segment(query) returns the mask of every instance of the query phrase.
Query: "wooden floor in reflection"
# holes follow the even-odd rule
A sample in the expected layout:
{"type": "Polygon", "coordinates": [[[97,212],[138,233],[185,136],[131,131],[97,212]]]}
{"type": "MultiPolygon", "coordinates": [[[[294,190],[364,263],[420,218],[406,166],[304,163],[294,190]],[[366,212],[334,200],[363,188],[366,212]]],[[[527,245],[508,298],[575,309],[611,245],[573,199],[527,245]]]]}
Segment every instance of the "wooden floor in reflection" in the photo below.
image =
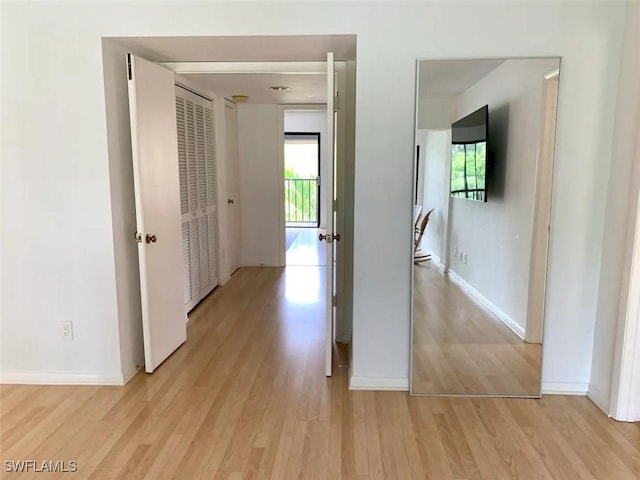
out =
{"type": "Polygon", "coordinates": [[[460,394],[532,396],[538,395],[540,390],[541,345],[526,343],[522,340],[497,318],[471,298],[457,285],[439,271],[435,265],[428,263],[414,266],[414,313],[412,361],[412,392],[418,394],[460,394]]]}

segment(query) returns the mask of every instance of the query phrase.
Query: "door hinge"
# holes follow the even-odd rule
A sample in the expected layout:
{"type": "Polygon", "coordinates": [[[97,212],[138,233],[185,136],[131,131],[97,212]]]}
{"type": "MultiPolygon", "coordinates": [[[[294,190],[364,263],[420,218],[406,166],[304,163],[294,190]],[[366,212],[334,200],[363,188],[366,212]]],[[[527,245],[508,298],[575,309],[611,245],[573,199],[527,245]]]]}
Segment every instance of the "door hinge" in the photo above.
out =
{"type": "Polygon", "coordinates": [[[335,307],[337,306],[337,295],[333,295],[332,298],[332,306],[335,307]]]}
{"type": "Polygon", "coordinates": [[[336,92],[334,100],[334,111],[336,112],[339,110],[340,106],[340,101],[339,92],[336,92]]]}
{"type": "Polygon", "coordinates": [[[334,199],[333,202],[333,211],[336,212],[338,211],[338,199],[334,199]]]}
{"type": "Polygon", "coordinates": [[[128,79],[131,80],[132,80],[132,72],[131,55],[129,52],[127,55],[127,63],[128,79]]]}

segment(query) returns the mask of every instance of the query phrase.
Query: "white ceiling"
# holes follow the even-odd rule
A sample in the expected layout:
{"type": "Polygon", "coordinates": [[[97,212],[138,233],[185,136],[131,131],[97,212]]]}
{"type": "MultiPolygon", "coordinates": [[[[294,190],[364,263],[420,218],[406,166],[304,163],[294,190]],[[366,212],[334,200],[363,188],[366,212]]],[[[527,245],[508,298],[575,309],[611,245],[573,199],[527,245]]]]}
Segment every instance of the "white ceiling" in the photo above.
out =
{"type": "Polygon", "coordinates": [[[507,59],[475,59],[471,60],[423,60],[419,62],[419,98],[449,98],[454,97],[469,89],[473,85],[504,63],[507,59]]]}
{"type": "MultiPolygon", "coordinates": [[[[326,61],[326,52],[333,52],[335,61],[356,60],[356,35],[300,35],[298,36],[223,36],[189,37],[112,37],[104,39],[119,44],[132,53],[154,62],[313,62],[326,61]]],[[[291,104],[326,103],[326,76],[316,74],[276,74],[254,73],[217,74],[195,74],[183,75],[203,87],[227,98],[237,94],[249,96],[249,103],[291,104]],[[290,86],[290,90],[286,92],[275,92],[268,88],[276,85],[290,86]]]]}
{"type": "Polygon", "coordinates": [[[356,35],[300,35],[298,36],[218,36],[186,37],[109,37],[105,39],[122,45],[133,53],[154,62],[223,61],[247,62],[304,61],[326,61],[326,52],[334,52],[334,60],[356,60],[356,35]]]}
{"type": "Polygon", "coordinates": [[[247,103],[262,104],[305,104],[326,103],[326,76],[315,74],[292,74],[238,73],[229,74],[218,73],[214,74],[196,74],[178,75],[175,79],[186,78],[206,89],[230,99],[232,95],[246,95],[250,98],[247,103]],[[291,90],[282,92],[270,90],[270,86],[288,86],[291,90]]]}

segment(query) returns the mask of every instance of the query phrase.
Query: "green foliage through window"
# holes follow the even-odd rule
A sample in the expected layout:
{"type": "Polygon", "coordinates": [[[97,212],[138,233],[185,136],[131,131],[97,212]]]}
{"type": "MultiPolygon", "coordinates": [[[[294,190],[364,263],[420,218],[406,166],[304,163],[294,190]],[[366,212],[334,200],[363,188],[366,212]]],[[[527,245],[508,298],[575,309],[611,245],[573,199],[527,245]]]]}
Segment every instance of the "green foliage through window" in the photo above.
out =
{"type": "Polygon", "coordinates": [[[460,144],[452,144],[451,177],[451,196],[456,197],[484,201],[486,193],[486,142],[476,142],[478,143],[460,144]]]}

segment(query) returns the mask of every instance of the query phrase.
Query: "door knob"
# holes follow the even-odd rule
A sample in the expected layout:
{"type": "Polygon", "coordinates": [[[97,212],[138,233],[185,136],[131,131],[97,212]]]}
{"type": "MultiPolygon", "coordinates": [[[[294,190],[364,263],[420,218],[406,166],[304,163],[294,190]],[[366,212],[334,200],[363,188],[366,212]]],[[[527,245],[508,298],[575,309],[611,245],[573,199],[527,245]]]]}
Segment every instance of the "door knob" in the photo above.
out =
{"type": "Polygon", "coordinates": [[[145,238],[146,243],[148,244],[152,243],[156,243],[157,239],[156,235],[151,235],[147,234],[145,238]]]}
{"type": "Polygon", "coordinates": [[[228,204],[234,204],[234,200],[230,198],[227,200],[228,204]]]}
{"type": "Polygon", "coordinates": [[[319,240],[322,241],[324,240],[328,242],[339,241],[340,241],[340,234],[333,234],[335,235],[329,234],[319,234],[319,240]]]}

